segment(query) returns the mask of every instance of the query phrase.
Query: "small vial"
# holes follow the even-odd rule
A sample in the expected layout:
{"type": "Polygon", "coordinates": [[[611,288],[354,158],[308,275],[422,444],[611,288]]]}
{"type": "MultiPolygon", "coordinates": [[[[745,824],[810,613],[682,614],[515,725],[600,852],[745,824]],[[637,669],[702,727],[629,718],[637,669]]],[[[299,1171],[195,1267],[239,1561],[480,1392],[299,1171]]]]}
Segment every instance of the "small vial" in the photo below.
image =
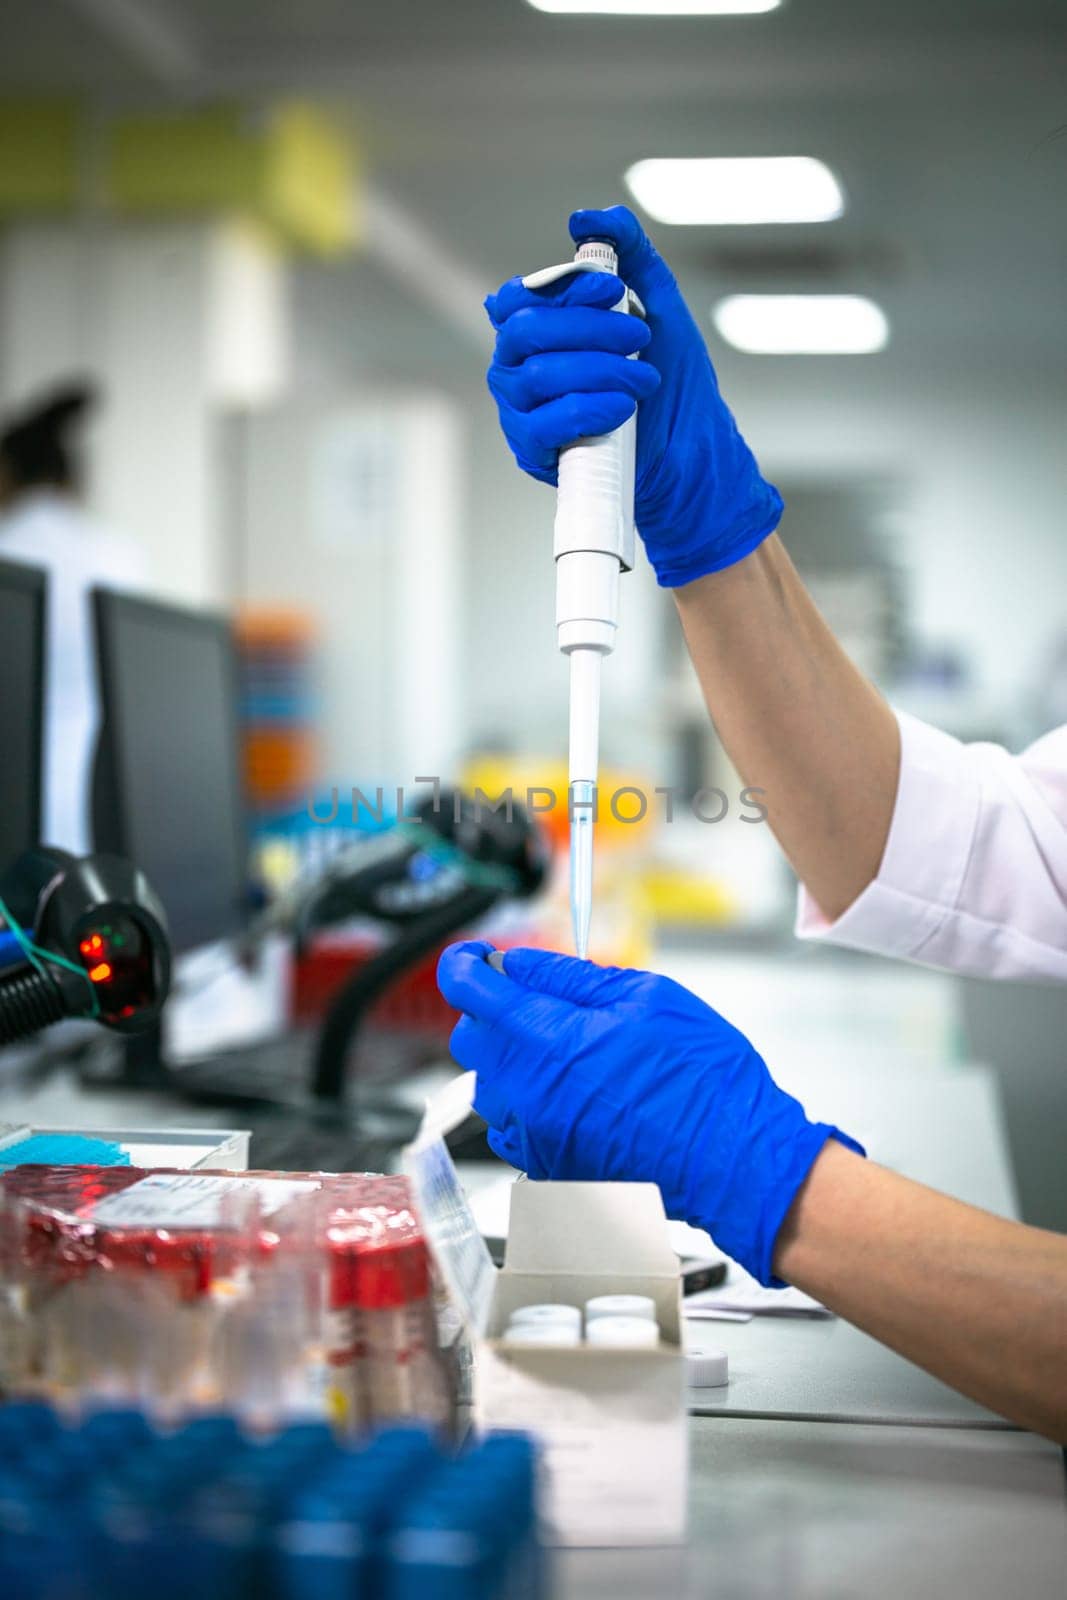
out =
{"type": "Polygon", "coordinates": [[[360,1315],[365,1410],[372,1422],[379,1423],[414,1417],[434,1425],[448,1421],[449,1403],[444,1371],[439,1356],[433,1306],[429,1259],[426,1243],[419,1235],[387,1241],[361,1253],[356,1272],[356,1302],[360,1315]]]}
{"type": "Polygon", "coordinates": [[[347,1432],[359,1432],[364,1426],[414,1418],[433,1426],[451,1422],[454,1388],[460,1374],[446,1363],[439,1346],[434,1281],[426,1242],[411,1208],[410,1186],[403,1177],[343,1173],[324,1180],[325,1233],[330,1262],[326,1319],[327,1407],[336,1422],[347,1432]]]}
{"type": "Polygon", "coordinates": [[[691,1346],[686,1349],[687,1381],[691,1387],[724,1387],[729,1381],[729,1361],[728,1352],[721,1348],[706,1346],[697,1347],[691,1346]]]}
{"type": "Polygon", "coordinates": [[[654,1300],[648,1296],[633,1294],[617,1294],[596,1297],[585,1303],[585,1315],[587,1324],[601,1317],[638,1317],[656,1322],[656,1309],[654,1300]]]}
{"type": "Polygon", "coordinates": [[[654,1348],[659,1346],[659,1329],[655,1322],[642,1317],[607,1316],[595,1318],[588,1326],[586,1339],[590,1345],[624,1348],[654,1348]]]}
{"type": "Polygon", "coordinates": [[[547,1321],[542,1323],[511,1324],[504,1336],[504,1343],[562,1348],[581,1346],[581,1329],[568,1323],[547,1321]]]}
{"type": "Polygon", "coordinates": [[[553,1323],[571,1326],[580,1333],[582,1324],[581,1312],[575,1307],[568,1304],[543,1303],[521,1307],[511,1313],[508,1325],[513,1328],[523,1325],[539,1325],[553,1323]]]}

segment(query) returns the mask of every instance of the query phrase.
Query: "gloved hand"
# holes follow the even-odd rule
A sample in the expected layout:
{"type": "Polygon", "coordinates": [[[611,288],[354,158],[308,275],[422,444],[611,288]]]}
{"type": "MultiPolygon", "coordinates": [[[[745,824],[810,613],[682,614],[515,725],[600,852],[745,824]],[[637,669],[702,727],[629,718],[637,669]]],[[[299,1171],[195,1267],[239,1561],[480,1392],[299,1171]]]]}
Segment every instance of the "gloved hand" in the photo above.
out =
{"type": "Polygon", "coordinates": [[[676,587],[735,563],[753,551],[777,527],[784,506],[778,491],[764,480],[721,395],[706,345],[669,269],[628,209],[616,206],[605,211],[581,210],[569,219],[575,241],[591,237],[612,239],[618,248],[620,276],[582,273],[535,292],[524,288],[521,278],[510,279],[485,305],[498,337],[488,379],[506,438],[522,469],[543,481],[555,483],[559,448],[582,437],[615,430],[638,408],[635,511],[637,526],[661,586],[676,587]],[[621,299],[623,282],[636,291],[645,305],[648,322],[609,310],[621,299]],[[625,359],[640,350],[642,360],[625,359]]]}
{"type": "Polygon", "coordinates": [[[718,1246],[765,1284],[775,1284],[772,1262],[777,1234],[795,1196],[826,1140],[832,1136],[862,1154],[861,1146],[824,1123],[811,1123],[798,1102],[776,1086],[760,1056],[741,1033],[678,984],[650,973],[609,968],[538,950],[508,950],[502,974],[486,964],[491,945],[471,941],[451,946],[441,957],[437,974],[444,998],[464,1014],[451,1036],[455,1061],[477,1073],[476,1109],[490,1125],[490,1142],[498,1155],[536,1179],[651,1181],[659,1185],[668,1215],[709,1231],[718,1246]]]}

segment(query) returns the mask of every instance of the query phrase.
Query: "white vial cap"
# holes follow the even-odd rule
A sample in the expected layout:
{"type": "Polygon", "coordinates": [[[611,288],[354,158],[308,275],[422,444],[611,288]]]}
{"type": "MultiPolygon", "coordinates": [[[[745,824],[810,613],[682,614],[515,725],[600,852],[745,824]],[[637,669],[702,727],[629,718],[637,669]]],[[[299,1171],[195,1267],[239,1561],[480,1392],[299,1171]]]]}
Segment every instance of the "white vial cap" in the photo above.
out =
{"type": "Polygon", "coordinates": [[[599,1318],[609,1316],[640,1317],[656,1322],[656,1309],[654,1300],[648,1296],[632,1294],[618,1294],[597,1297],[589,1300],[584,1307],[587,1323],[599,1318]]]}
{"type": "Polygon", "coordinates": [[[587,1340],[590,1345],[636,1348],[656,1347],[659,1343],[659,1329],[655,1322],[639,1316],[599,1316],[589,1323],[587,1329],[587,1340]]]}
{"type": "Polygon", "coordinates": [[[510,1314],[509,1323],[512,1326],[558,1322],[581,1329],[581,1313],[577,1307],[569,1304],[544,1303],[528,1305],[517,1309],[510,1314]]]}
{"type": "Polygon", "coordinates": [[[546,1347],[571,1347],[581,1345],[580,1327],[560,1321],[511,1324],[504,1336],[504,1343],[546,1347]]]}
{"type": "Polygon", "coordinates": [[[694,1347],[686,1348],[687,1382],[692,1387],[714,1387],[725,1386],[729,1380],[729,1363],[727,1350],[715,1347],[694,1347]]]}

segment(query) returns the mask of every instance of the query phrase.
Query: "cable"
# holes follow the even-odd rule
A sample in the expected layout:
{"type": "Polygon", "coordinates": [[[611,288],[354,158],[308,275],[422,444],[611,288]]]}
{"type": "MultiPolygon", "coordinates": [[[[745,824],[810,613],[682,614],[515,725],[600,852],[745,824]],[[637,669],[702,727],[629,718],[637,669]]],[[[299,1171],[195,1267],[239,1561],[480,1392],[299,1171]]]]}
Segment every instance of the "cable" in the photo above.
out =
{"type": "Polygon", "coordinates": [[[4,1003],[0,1007],[0,1047],[22,1041],[65,1017],[67,1013],[60,994],[48,976],[43,971],[23,971],[4,980],[0,987],[4,1003]]]}
{"type": "Polygon", "coordinates": [[[499,897],[494,891],[470,887],[459,897],[422,918],[349,978],[333,997],[320,1034],[312,1069],[311,1090],[315,1100],[339,1102],[344,1094],[349,1049],[367,1011],[393,981],[417,961],[432,953],[445,939],[489,910],[499,897]]]}
{"type": "MultiPolygon", "coordinates": [[[[12,915],[2,897],[0,897],[0,913],[28,962],[36,971],[42,980],[51,987],[51,979],[41,962],[49,962],[79,976],[88,986],[92,1008],[88,1015],[95,1020],[100,1016],[99,1000],[94,984],[83,967],[56,952],[36,945],[29,939],[16,918],[12,915]]],[[[50,1020],[58,1020],[66,1013],[61,1010],[58,1016],[50,1020]]]]}

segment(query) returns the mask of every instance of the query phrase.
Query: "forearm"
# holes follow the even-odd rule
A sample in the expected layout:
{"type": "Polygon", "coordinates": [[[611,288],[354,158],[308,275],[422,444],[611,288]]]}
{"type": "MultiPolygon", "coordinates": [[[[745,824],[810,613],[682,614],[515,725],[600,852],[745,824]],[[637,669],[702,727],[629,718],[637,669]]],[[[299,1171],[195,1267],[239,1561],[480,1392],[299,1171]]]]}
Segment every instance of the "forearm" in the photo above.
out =
{"type": "Polygon", "coordinates": [[[899,729],[889,706],[846,656],[811,600],[776,534],[738,564],[674,591],[688,646],[712,718],[728,753],[746,783],[763,789],[771,826],[797,873],[828,918],[843,913],[878,873],[892,817],[900,762],[899,729]]]}
{"type": "Polygon", "coordinates": [[[775,1272],[936,1376],[994,1410],[1061,1443],[1067,1443],[1067,1238],[1003,1220],[944,1196],[868,1162],[831,1140],[815,1163],[780,1232],[775,1255],[775,1272]]]}

